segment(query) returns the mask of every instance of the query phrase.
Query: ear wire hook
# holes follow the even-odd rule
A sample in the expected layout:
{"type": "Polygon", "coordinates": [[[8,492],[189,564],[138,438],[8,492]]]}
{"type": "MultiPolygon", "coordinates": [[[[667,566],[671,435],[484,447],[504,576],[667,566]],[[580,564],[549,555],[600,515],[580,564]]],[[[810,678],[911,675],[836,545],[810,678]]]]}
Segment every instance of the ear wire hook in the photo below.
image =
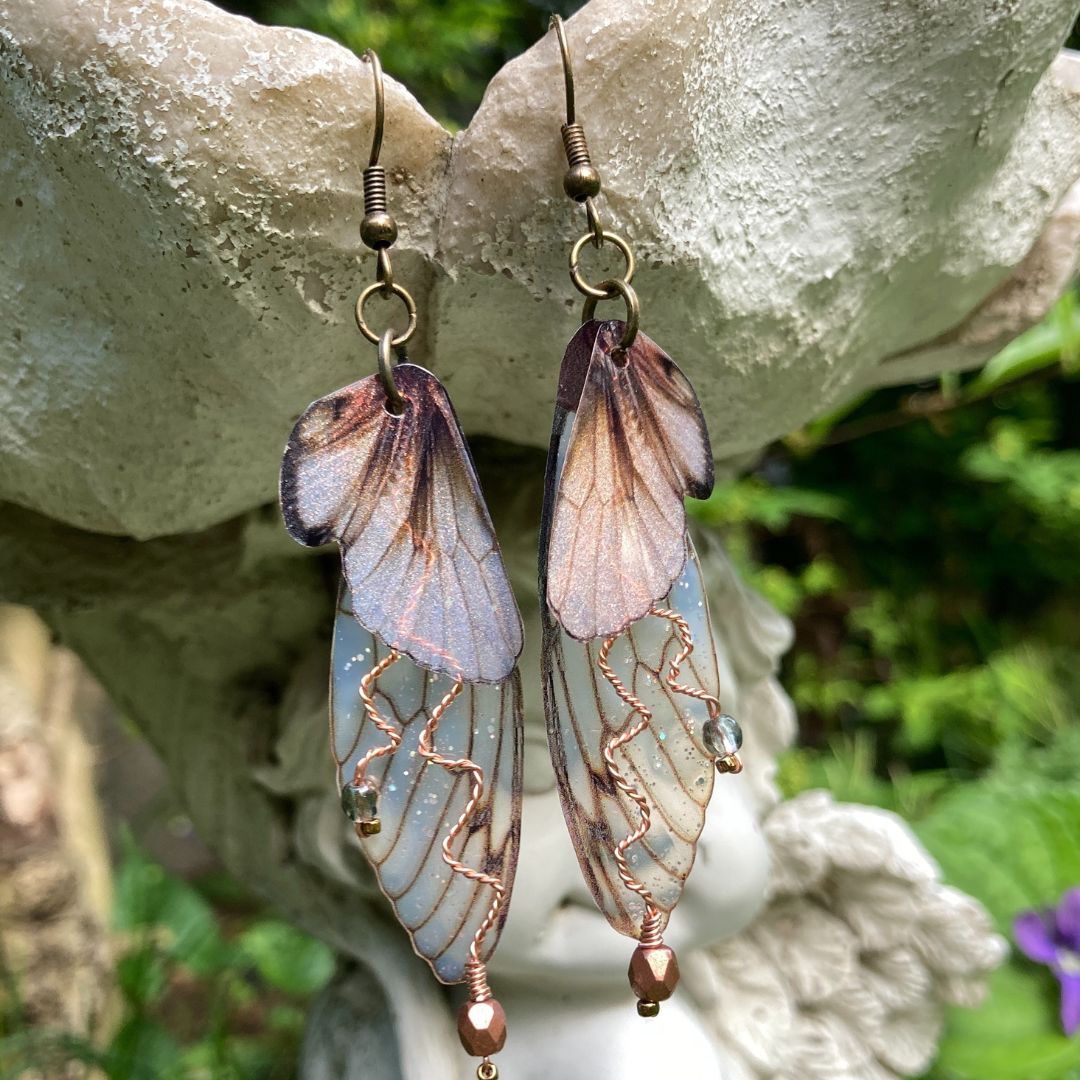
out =
{"type": "Polygon", "coordinates": [[[560,128],[569,168],[564,178],[564,190],[569,197],[585,206],[594,246],[600,248],[604,241],[604,233],[593,199],[601,191],[601,178],[598,170],[593,166],[583,127],[576,119],[575,86],[572,63],[563,21],[558,14],[551,16],[549,27],[555,30],[559,44],[564,75],[566,104],[566,121],[560,128]]]}
{"type": "Polygon", "coordinates": [[[555,31],[560,49],[565,83],[566,121],[560,128],[568,166],[563,183],[566,194],[575,201],[584,204],[588,216],[589,230],[574,244],[569,257],[570,276],[575,287],[587,297],[583,312],[583,321],[592,320],[598,300],[622,297],[628,311],[619,347],[625,352],[635,340],[638,331],[639,305],[637,296],[630,283],[635,270],[635,260],[628,243],[617,234],[604,231],[593,200],[601,191],[601,176],[592,163],[583,126],[576,119],[575,83],[571,58],[563,21],[559,15],[553,13],[548,26],[555,31]],[[627,264],[622,279],[608,279],[595,286],[590,285],[581,274],[579,259],[583,245],[590,240],[597,249],[607,242],[620,249],[627,264]]]}
{"type": "Polygon", "coordinates": [[[358,328],[367,339],[378,346],[378,372],[388,399],[390,411],[397,416],[404,411],[404,399],[395,383],[393,375],[393,351],[403,356],[403,346],[416,329],[417,313],[415,301],[409,292],[394,280],[389,250],[397,238],[397,224],[388,211],[386,171],[379,163],[385,127],[385,88],[381,64],[376,53],[369,48],[362,56],[363,61],[371,65],[374,85],[374,125],[369,163],[362,174],[365,212],[360,231],[363,242],[377,253],[377,281],[362,291],[356,301],[355,316],[358,328]],[[391,328],[380,334],[367,323],[364,314],[365,303],[376,291],[388,298],[395,295],[404,303],[408,317],[407,328],[398,335],[391,328]]]}
{"type": "Polygon", "coordinates": [[[565,33],[563,19],[557,14],[552,14],[549,23],[549,29],[555,29],[560,48],[564,73],[566,101],[566,125],[572,125],[575,121],[575,98],[574,79],[571,59],[565,33]]]}
{"type": "Polygon", "coordinates": [[[371,64],[374,83],[374,94],[375,122],[369,164],[369,168],[377,166],[382,146],[385,121],[385,98],[383,72],[377,55],[371,48],[364,52],[362,59],[366,62],[371,64]]]}

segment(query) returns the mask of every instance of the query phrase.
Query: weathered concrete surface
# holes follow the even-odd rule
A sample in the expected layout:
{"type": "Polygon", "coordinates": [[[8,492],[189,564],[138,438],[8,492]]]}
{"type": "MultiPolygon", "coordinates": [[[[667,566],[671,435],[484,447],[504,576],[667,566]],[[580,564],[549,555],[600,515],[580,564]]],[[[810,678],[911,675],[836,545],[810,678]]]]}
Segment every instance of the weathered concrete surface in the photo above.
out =
{"type": "MultiPolygon", "coordinates": [[[[292,419],[310,399],[371,368],[374,352],[352,328],[351,300],[374,270],[358,239],[361,173],[370,134],[370,69],[340,47],[308,33],[257,26],[197,0],[124,0],[110,5],[0,0],[0,301],[6,325],[0,339],[0,497],[85,528],[143,538],[204,528],[274,498],[277,455],[292,419]]],[[[1075,10],[1072,0],[884,5],[867,0],[738,6],[711,0],[594,0],[567,24],[578,72],[579,107],[606,182],[603,218],[637,247],[645,328],[683,364],[702,393],[719,456],[744,455],[878,379],[976,361],[971,351],[945,351],[923,364],[893,364],[963,323],[1024,260],[1080,172],[1080,108],[1075,59],[1053,59],[1075,10]]],[[[470,128],[453,140],[391,79],[384,159],[402,232],[395,267],[421,301],[422,323],[415,354],[445,375],[467,429],[539,446],[546,443],[554,370],[580,303],[565,274],[566,245],[583,223],[561,191],[561,80],[550,36],[498,74],[470,128]]],[[[1076,249],[1056,251],[1053,278],[1064,278],[1076,249]]]]}

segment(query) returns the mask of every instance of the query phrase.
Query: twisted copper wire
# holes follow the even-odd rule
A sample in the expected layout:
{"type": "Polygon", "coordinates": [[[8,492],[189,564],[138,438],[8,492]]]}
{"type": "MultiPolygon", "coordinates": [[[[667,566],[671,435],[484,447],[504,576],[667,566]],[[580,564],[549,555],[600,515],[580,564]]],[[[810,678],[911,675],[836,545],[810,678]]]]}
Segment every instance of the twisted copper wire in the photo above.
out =
{"type": "Polygon", "coordinates": [[[471,794],[459,817],[442,842],[442,858],[452,871],[468,879],[492,887],[494,897],[487,914],[474,935],[466,965],[466,978],[471,1001],[480,1002],[489,1000],[492,996],[486,975],[486,966],[480,955],[480,950],[487,934],[495,924],[505,896],[505,887],[501,879],[468,866],[456,858],[452,850],[452,844],[464,829],[483,796],[484,780],[482,768],[468,758],[448,759],[435,751],[432,744],[437,727],[443,715],[463,689],[463,681],[459,678],[433,710],[418,740],[418,753],[428,761],[452,772],[468,772],[472,774],[471,794]]]}
{"type": "Polygon", "coordinates": [[[680,613],[674,610],[654,607],[649,610],[652,615],[669,620],[678,634],[682,648],[671,661],[666,678],[668,685],[672,691],[702,701],[706,706],[711,718],[715,718],[721,713],[720,704],[717,698],[702,689],[681,684],[677,682],[681,666],[693,652],[694,644],[691,630],[687,621],[680,613]]]}
{"type": "Polygon", "coordinates": [[[614,752],[629,743],[648,727],[652,718],[652,713],[639,698],[632,694],[610,666],[608,656],[617,638],[609,636],[602,644],[597,657],[597,665],[618,696],[639,717],[636,721],[611,738],[602,752],[608,772],[617,788],[638,807],[640,815],[638,827],[617,843],[614,849],[614,857],[620,878],[626,888],[640,896],[646,905],[642,929],[642,943],[652,945],[661,943],[663,915],[656,906],[650,890],[635,877],[630,869],[625,856],[627,849],[647,834],[651,824],[651,811],[647,800],[626,778],[615,761],[614,752]]]}
{"type": "Polygon", "coordinates": [[[363,779],[367,768],[374,759],[396,751],[401,742],[401,732],[382,717],[375,704],[372,688],[384,672],[402,656],[393,649],[381,660],[360,680],[359,695],[369,718],[376,727],[387,736],[389,743],[371,748],[358,762],[354,771],[354,783],[359,784],[363,779]]]}
{"type": "MultiPolygon", "coordinates": [[[[692,633],[687,621],[678,611],[654,607],[649,610],[652,615],[669,620],[673,625],[680,639],[682,649],[671,661],[665,680],[672,691],[701,701],[706,705],[710,718],[715,720],[722,712],[718,699],[704,690],[677,682],[681,666],[694,650],[692,633]]],[[[736,774],[742,771],[743,765],[737,753],[720,758],[716,765],[722,771],[736,774]]]]}

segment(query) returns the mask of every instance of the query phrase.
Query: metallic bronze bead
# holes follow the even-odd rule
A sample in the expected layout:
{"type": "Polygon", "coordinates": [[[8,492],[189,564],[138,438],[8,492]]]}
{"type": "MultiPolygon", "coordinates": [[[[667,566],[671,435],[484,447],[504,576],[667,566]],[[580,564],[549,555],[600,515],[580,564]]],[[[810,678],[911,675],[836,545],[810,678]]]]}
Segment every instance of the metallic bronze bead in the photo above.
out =
{"type": "Polygon", "coordinates": [[[598,195],[601,189],[601,177],[599,172],[590,162],[573,164],[567,171],[564,177],[564,190],[570,198],[580,202],[586,199],[598,195]]]}
{"type": "Polygon", "coordinates": [[[386,211],[367,213],[362,220],[360,232],[362,241],[369,247],[377,250],[391,246],[397,238],[397,227],[394,218],[386,211]]]}
{"type": "Polygon", "coordinates": [[[478,1057],[485,1057],[496,1053],[504,1047],[506,1036],[506,1018],[502,1006],[493,998],[482,1002],[467,1001],[458,1012],[458,1032],[462,1045],[468,1054],[478,1057]]]}
{"type": "Polygon", "coordinates": [[[652,1001],[639,1000],[637,1003],[637,1011],[639,1016],[646,1018],[651,1018],[658,1015],[660,1008],[659,1003],[652,1001]]]}
{"type": "Polygon", "coordinates": [[[628,972],[630,985],[640,1002],[658,1003],[671,997],[679,980],[679,970],[676,956],[673,950],[666,945],[646,946],[639,945],[632,955],[628,972]]]}

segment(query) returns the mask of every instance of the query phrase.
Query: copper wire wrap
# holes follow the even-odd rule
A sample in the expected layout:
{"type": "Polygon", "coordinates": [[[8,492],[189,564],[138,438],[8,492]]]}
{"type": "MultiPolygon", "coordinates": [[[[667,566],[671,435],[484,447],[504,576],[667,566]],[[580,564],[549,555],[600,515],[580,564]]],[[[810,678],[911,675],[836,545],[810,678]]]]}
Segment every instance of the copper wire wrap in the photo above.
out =
{"type": "MultiPolygon", "coordinates": [[[[716,697],[699,688],[688,686],[677,681],[682,664],[687,660],[694,650],[693,636],[687,621],[680,613],[672,609],[652,607],[649,612],[654,616],[670,620],[680,640],[681,649],[670,662],[665,681],[673,692],[685,695],[704,703],[711,719],[716,719],[721,713],[720,702],[716,697]]],[[[734,773],[742,772],[742,761],[736,753],[724,758],[725,767],[723,771],[734,773]]]]}
{"type": "Polygon", "coordinates": [[[370,720],[381,732],[387,736],[388,742],[368,750],[355,766],[353,783],[360,784],[368,767],[373,760],[396,751],[401,742],[401,732],[381,715],[374,701],[373,688],[377,681],[393,663],[400,659],[401,654],[393,649],[368,672],[364,675],[360,682],[359,695],[370,720]]]}
{"type": "Polygon", "coordinates": [[[603,756],[609,773],[617,789],[621,791],[638,807],[640,814],[638,827],[617,843],[614,849],[614,857],[620,878],[627,889],[639,895],[646,905],[640,941],[644,945],[659,945],[662,941],[663,915],[657,907],[648,888],[636,879],[629,867],[625,853],[630,846],[644,838],[651,826],[651,809],[645,797],[626,779],[614,758],[615,751],[626,745],[648,728],[653,715],[639,698],[632,694],[611,668],[608,657],[617,637],[608,637],[602,644],[597,657],[597,665],[620,699],[637,715],[638,719],[611,738],[603,750],[603,756]]]}
{"type": "MultiPolygon", "coordinates": [[[[640,815],[638,827],[615,845],[614,856],[620,878],[627,889],[642,897],[645,907],[640,944],[646,947],[662,944],[663,914],[657,907],[648,888],[636,879],[627,863],[626,850],[646,836],[651,826],[651,809],[647,800],[637,788],[627,780],[615,760],[614,752],[625,746],[649,727],[653,715],[644,703],[628,689],[611,667],[608,658],[617,637],[610,637],[604,640],[597,657],[597,666],[620,698],[639,718],[608,741],[603,753],[608,772],[617,788],[638,807],[640,815]]],[[[687,620],[674,609],[652,607],[649,614],[670,621],[679,639],[680,649],[670,663],[664,680],[672,691],[702,702],[713,720],[720,715],[721,709],[718,699],[704,690],[678,682],[681,667],[693,652],[694,646],[693,636],[687,620]]],[[[743,767],[737,754],[724,759],[726,770],[737,774],[743,767]]]]}
{"type": "Polygon", "coordinates": [[[488,886],[493,890],[494,896],[486,916],[475,932],[466,964],[466,980],[471,1001],[480,1002],[491,1000],[492,994],[487,979],[486,965],[480,954],[485,937],[496,922],[505,897],[505,887],[501,879],[466,865],[453,855],[452,844],[465,828],[483,796],[485,783],[482,768],[468,758],[448,759],[437,752],[433,746],[435,733],[442,716],[463,690],[463,682],[460,677],[432,711],[428,721],[418,740],[418,753],[428,761],[453,773],[471,772],[471,793],[461,814],[442,841],[442,858],[454,873],[488,886]]]}

